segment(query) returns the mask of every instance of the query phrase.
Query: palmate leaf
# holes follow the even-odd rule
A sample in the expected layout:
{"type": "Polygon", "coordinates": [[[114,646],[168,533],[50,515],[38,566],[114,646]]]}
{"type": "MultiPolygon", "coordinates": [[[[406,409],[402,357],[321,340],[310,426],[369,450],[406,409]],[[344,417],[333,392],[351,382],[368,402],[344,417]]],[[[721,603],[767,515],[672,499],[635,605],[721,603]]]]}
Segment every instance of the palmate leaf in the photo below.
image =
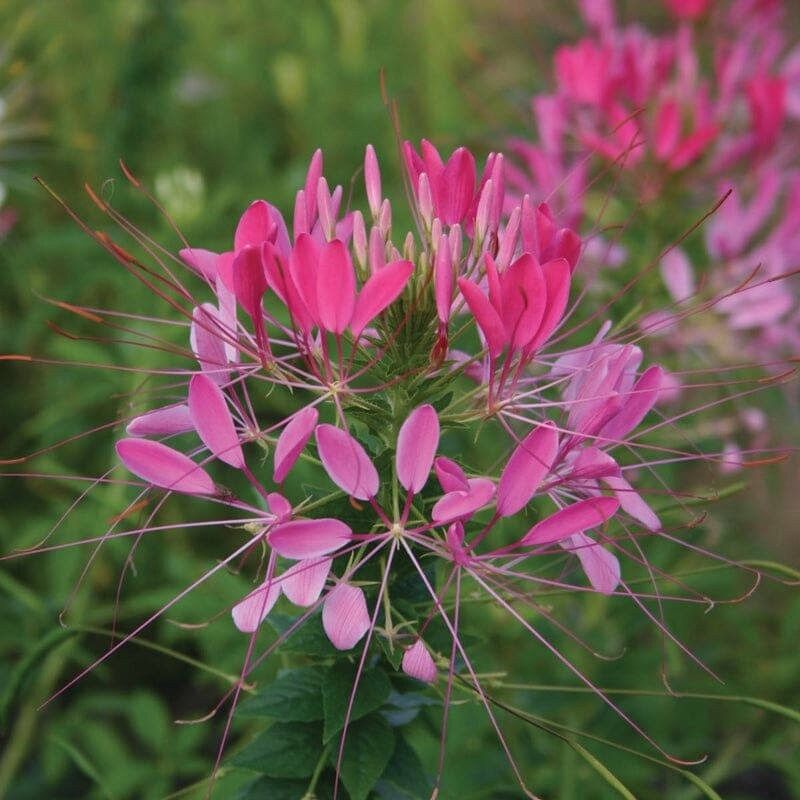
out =
{"type": "Polygon", "coordinates": [[[303,667],[284,671],[271,683],[259,691],[256,696],[242,705],[238,712],[243,717],[270,717],[288,722],[294,721],[305,722],[320,720],[324,718],[322,688],[326,673],[321,668],[313,667],[303,667]]]}
{"type": "Polygon", "coordinates": [[[246,746],[230,761],[233,765],[262,773],[272,778],[281,778],[292,779],[310,777],[323,751],[322,736],[322,726],[318,723],[285,723],[281,722],[273,725],[246,746]]]}
{"type": "Polygon", "coordinates": [[[304,780],[280,779],[263,776],[244,785],[235,796],[234,800],[264,800],[268,798],[272,800],[298,800],[304,796],[308,782],[304,780]]]}
{"type": "MultiPolygon", "coordinates": [[[[322,690],[324,714],[324,738],[326,742],[344,727],[348,708],[356,676],[356,666],[349,663],[340,663],[333,667],[325,677],[322,690]]],[[[349,718],[350,724],[381,707],[389,697],[391,692],[391,685],[385,672],[378,668],[372,668],[364,671],[360,678],[349,718]]],[[[350,736],[349,728],[346,736],[350,736]]]]}
{"type": "MultiPolygon", "coordinates": [[[[381,714],[372,714],[359,720],[348,727],[340,771],[341,779],[352,800],[365,800],[384,772],[395,750],[395,733],[381,714]]],[[[338,748],[332,748],[330,762],[335,766],[338,758],[338,748]]]]}
{"type": "Polygon", "coordinates": [[[382,776],[375,787],[376,794],[383,800],[428,800],[432,790],[432,785],[417,754],[407,742],[403,736],[396,734],[395,748],[391,758],[382,776]]]}

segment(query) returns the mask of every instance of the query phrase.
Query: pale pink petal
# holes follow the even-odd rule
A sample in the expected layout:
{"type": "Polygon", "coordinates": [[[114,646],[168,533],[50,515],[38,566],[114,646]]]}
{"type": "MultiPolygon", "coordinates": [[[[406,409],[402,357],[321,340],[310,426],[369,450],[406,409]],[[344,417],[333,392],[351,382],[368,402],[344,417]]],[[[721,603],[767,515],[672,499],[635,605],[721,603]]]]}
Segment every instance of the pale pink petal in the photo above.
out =
{"type": "Polygon", "coordinates": [[[232,609],[232,615],[234,623],[238,630],[244,633],[251,633],[255,632],[274,606],[280,595],[280,585],[274,581],[268,581],[249,594],[232,609]]]}
{"type": "Polygon", "coordinates": [[[348,650],[355,646],[366,633],[371,624],[364,593],[361,589],[341,582],[329,592],[324,602],[322,614],[323,627],[331,643],[339,650],[348,650]]]}
{"type": "Polygon", "coordinates": [[[471,312],[486,341],[490,355],[494,358],[498,357],[502,352],[507,340],[507,336],[504,324],[497,312],[483,293],[475,284],[463,278],[458,278],[458,285],[471,312]]]}
{"type": "Polygon", "coordinates": [[[352,531],[346,524],[336,519],[323,518],[321,519],[300,519],[278,524],[269,532],[268,541],[272,548],[283,557],[297,560],[315,558],[329,554],[346,544],[351,539],[352,531]]]}
{"type": "Polygon", "coordinates": [[[449,243],[447,237],[440,237],[434,264],[434,293],[438,319],[441,323],[445,324],[449,321],[452,302],[454,275],[453,266],[449,243]]]}
{"type": "Polygon", "coordinates": [[[661,258],[659,265],[662,279],[670,295],[675,302],[680,302],[689,298],[695,293],[695,281],[692,266],[685,252],[679,248],[673,248],[661,258]]]}
{"type": "Polygon", "coordinates": [[[380,211],[382,195],[381,186],[381,175],[376,155],[373,147],[370,143],[366,148],[364,167],[365,184],[369,207],[373,217],[377,217],[380,211]]]}
{"type": "Polygon", "coordinates": [[[622,476],[610,475],[603,478],[606,484],[614,493],[624,511],[651,531],[655,531],[661,528],[661,524],[659,518],[646,502],[622,476]]]}
{"type": "Polygon", "coordinates": [[[448,493],[456,491],[467,491],[469,487],[466,475],[457,463],[445,457],[437,457],[434,462],[434,470],[438,480],[444,492],[448,493]]]}
{"type": "Polygon", "coordinates": [[[601,496],[580,501],[564,508],[544,519],[532,527],[522,539],[520,544],[527,546],[543,545],[561,541],[573,535],[602,524],[615,514],[620,504],[616,498],[601,496]]]}
{"type": "Polygon", "coordinates": [[[189,383],[188,404],[193,424],[202,441],[213,455],[235,468],[242,469],[245,465],[242,449],[225,397],[219,386],[202,372],[193,376],[189,383]]]}
{"type": "Polygon", "coordinates": [[[285,426],[278,439],[274,455],[274,469],[273,478],[276,483],[282,483],[310,439],[318,420],[318,410],[313,407],[308,407],[295,414],[289,423],[285,426]]]}
{"type": "Polygon", "coordinates": [[[189,494],[212,495],[216,493],[216,488],[210,476],[187,456],[159,442],[145,439],[122,439],[116,443],[116,451],[126,468],[147,482],[159,487],[189,494]]]}
{"type": "Polygon", "coordinates": [[[332,481],[348,494],[358,499],[367,500],[375,496],[379,487],[379,477],[374,465],[360,444],[347,432],[332,425],[323,424],[316,427],[316,438],[319,455],[325,469],[332,481]]]}
{"type": "Polygon", "coordinates": [[[194,354],[202,370],[218,384],[227,383],[229,376],[228,367],[228,360],[225,348],[225,342],[230,336],[226,327],[221,321],[218,310],[212,305],[207,303],[193,309],[193,320],[190,327],[190,343],[194,354]]]}
{"type": "Polygon", "coordinates": [[[427,403],[414,409],[403,423],[398,434],[396,456],[397,477],[401,485],[407,490],[415,494],[423,488],[428,479],[439,442],[440,429],[438,417],[434,408],[427,403]]]}
{"type": "Polygon", "coordinates": [[[355,307],[355,274],[350,257],[343,243],[337,239],[324,244],[320,254],[317,281],[317,306],[319,314],[319,323],[324,329],[336,334],[341,334],[350,323],[355,307]]]}
{"type": "Polygon", "coordinates": [[[537,427],[519,444],[508,461],[501,475],[497,492],[497,509],[500,516],[506,517],[517,513],[530,501],[542,481],[550,471],[558,451],[558,433],[555,427],[547,423],[537,427]]]}
{"type": "Polygon", "coordinates": [[[182,261],[211,283],[213,283],[217,275],[217,265],[219,254],[211,251],[199,248],[186,248],[179,250],[178,254],[182,261]]]}
{"type": "Polygon", "coordinates": [[[284,496],[277,492],[272,492],[267,495],[267,501],[270,512],[276,517],[279,522],[287,521],[291,518],[292,510],[291,504],[284,496]]]}
{"type": "Polygon", "coordinates": [[[349,325],[353,335],[357,338],[366,326],[389,306],[401,294],[413,272],[414,266],[410,261],[395,261],[374,272],[364,285],[359,293],[349,325]]]}
{"type": "Polygon", "coordinates": [[[286,597],[295,605],[305,607],[313,605],[321,594],[331,567],[332,559],[327,558],[300,560],[281,576],[280,585],[286,597]]]}
{"type": "Polygon", "coordinates": [[[437,676],[437,669],[434,661],[423,641],[419,638],[414,644],[405,651],[402,661],[402,670],[408,675],[416,679],[426,683],[435,683],[437,676]]]}
{"type": "Polygon", "coordinates": [[[468,490],[457,490],[444,495],[434,506],[431,512],[432,520],[438,524],[445,524],[471,516],[474,512],[488,504],[494,495],[495,487],[491,480],[484,478],[468,479],[468,490]]]}
{"type": "Polygon", "coordinates": [[[610,552],[595,542],[589,537],[579,533],[573,536],[567,548],[578,556],[583,569],[593,588],[600,593],[608,595],[614,592],[619,583],[621,573],[618,559],[610,552]]]}
{"type": "Polygon", "coordinates": [[[191,419],[188,406],[184,404],[176,404],[155,409],[133,418],[126,427],[126,431],[129,435],[138,437],[143,436],[167,436],[185,432],[194,429],[194,425],[191,419]]]}

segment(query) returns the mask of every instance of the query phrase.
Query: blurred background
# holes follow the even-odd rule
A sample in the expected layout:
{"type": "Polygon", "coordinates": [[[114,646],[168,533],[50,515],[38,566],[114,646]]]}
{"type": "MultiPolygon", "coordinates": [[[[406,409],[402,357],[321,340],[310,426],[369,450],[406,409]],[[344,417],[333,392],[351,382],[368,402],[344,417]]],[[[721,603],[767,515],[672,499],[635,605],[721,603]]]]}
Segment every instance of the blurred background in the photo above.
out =
{"type": "MultiPolygon", "coordinates": [[[[3,1],[0,17],[0,352],[133,367],[148,354],[113,343],[63,338],[51,326],[74,327],[74,318],[45,299],[162,315],[162,305],[99,249],[32,179],[38,174],[95,228],[115,230],[82,192],[85,181],[166,247],[177,251],[177,237],[119,174],[120,157],[148,185],[195,246],[224,250],[243,207],[262,196],[288,213],[314,148],[324,148],[327,179],[347,187],[358,174],[367,141],[380,152],[386,195],[402,197],[395,133],[384,95],[396,99],[403,137],[431,139],[444,150],[466,143],[482,155],[501,146],[505,136],[528,132],[530,94],[549,80],[553,46],[580,31],[575,17],[555,4],[450,0],[308,0],[242,0],[238,3],[74,0],[64,3],[3,1]]],[[[81,548],[0,563],[0,798],[135,798],[202,797],[192,786],[208,774],[221,722],[176,726],[172,720],[204,715],[225,686],[223,677],[238,670],[244,642],[226,622],[189,632],[164,622],[42,711],[38,704],[107,647],[117,582],[128,548],[109,546],[99,554],[73,598],[72,592],[91,551],[81,548]],[[69,600],[68,628],[59,626],[59,612],[69,600]]],[[[726,680],[721,687],[693,668],[631,607],[594,596],[563,607],[572,627],[625,657],[609,662],[581,657],[598,685],[652,691],[660,696],[632,696],[626,706],[668,750],[710,758],[698,771],[724,798],[800,798],[799,729],[786,713],[745,702],[679,701],[666,695],[659,673],[666,662],[675,690],[760,697],[796,710],[800,700],[800,601],[795,590],[768,581],[744,603],[718,607],[709,618],[694,606],[671,609],[673,628],[726,680]]],[[[125,396],[140,382],[137,374],[3,362],[0,401],[0,458],[30,453],[119,417],[125,396]]],[[[739,476],[749,487],[716,504],[706,525],[717,549],[731,556],[799,565],[800,520],[796,461],[739,476]]],[[[445,798],[518,797],[483,710],[468,705],[456,708],[450,722],[450,761],[445,798]]],[[[218,554],[213,537],[199,540],[178,533],[139,554],[117,621],[124,630],[184,585],[218,554]]],[[[543,797],[564,799],[618,796],[558,739],[508,716],[502,722],[532,784],[543,797]]],[[[0,479],[0,552],[39,542],[85,485],[70,479],[0,479]]],[[[522,688],[509,696],[518,707],[641,751],[647,746],[591,696],[522,688]]],[[[564,684],[567,678],[545,653],[525,645],[503,617],[486,608],[474,612],[487,633],[478,662],[488,670],[502,664],[511,680],[540,685],[564,684]]],[[[597,754],[643,797],[688,800],[702,793],[675,771],[597,743],[597,754]]],[[[112,461],[113,430],[75,441],[18,468],[44,473],[100,475],[112,461]]],[[[122,507],[124,492],[117,487],[74,509],[64,531],[69,538],[96,536],[122,507]]],[[[732,571],[716,570],[701,580],[704,592],[730,598],[746,590],[747,579],[732,571]]],[[[414,743],[427,766],[434,768],[439,735],[430,717],[415,722],[414,743]]],[[[791,403],[782,395],[766,400],[779,430],[797,431],[791,403]]],[[[705,472],[677,477],[719,489],[733,482],[705,472]]],[[[220,603],[213,594],[197,599],[196,616],[213,615],[220,603]]],[[[236,776],[217,796],[235,797],[236,776]]],[[[242,578],[225,576],[241,595],[242,578]]],[[[398,228],[405,224],[397,201],[398,228]]]]}

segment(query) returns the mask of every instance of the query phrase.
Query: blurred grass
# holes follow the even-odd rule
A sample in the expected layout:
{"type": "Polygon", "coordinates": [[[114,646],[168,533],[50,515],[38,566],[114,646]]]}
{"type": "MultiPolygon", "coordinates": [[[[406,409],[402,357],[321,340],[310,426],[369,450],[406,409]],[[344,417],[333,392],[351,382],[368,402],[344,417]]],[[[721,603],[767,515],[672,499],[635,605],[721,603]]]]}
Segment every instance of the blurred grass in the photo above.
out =
{"type": "MultiPolygon", "coordinates": [[[[381,70],[400,111],[404,137],[429,137],[446,148],[464,142],[491,150],[500,131],[522,127],[529,92],[546,77],[546,52],[555,35],[512,2],[501,14],[497,3],[436,0],[401,2],[331,0],[212,3],[205,0],[53,3],[6,1],[0,11],[10,50],[0,85],[25,88],[13,113],[35,122],[27,151],[0,154],[18,224],[0,247],[0,351],[135,366],[149,356],[117,345],[61,340],[45,324],[76,325],[66,313],[43,302],[42,296],[147,314],[162,312],[158,302],[91,243],[29,178],[38,173],[96,226],[111,230],[81,191],[83,181],[103,190],[125,214],[172,250],[179,244],[162,220],[127,188],[116,164],[120,157],[167,202],[191,243],[223,249],[242,207],[261,195],[288,211],[312,150],[324,147],[328,179],[348,186],[357,173],[366,141],[381,153],[387,195],[402,196],[393,125],[381,99],[381,70]]],[[[41,712],[37,705],[106,647],[109,638],[88,631],[113,625],[115,586],[129,546],[117,541],[102,550],[70,610],[71,633],[58,627],[57,615],[77,580],[89,552],[73,550],[0,564],[0,798],[161,798],[207,775],[219,731],[218,724],[174,726],[170,720],[204,714],[227,684],[220,678],[146,647],[132,646],[41,712]]],[[[770,584],[741,606],[719,606],[709,618],[696,607],[673,608],[668,616],[676,631],[728,681],[719,688],[658,641],[652,625],[627,604],[595,596],[553,602],[572,628],[622,659],[602,662],[582,652],[572,654],[599,685],[664,691],[658,676],[663,656],[675,689],[755,695],[798,707],[800,603],[790,590],[770,584]]],[[[628,698],[625,706],[670,750],[681,756],[711,756],[697,771],[728,797],[800,797],[797,727],[757,707],[674,699],[628,698]]],[[[1,458],[30,452],[119,416],[137,375],[4,363],[0,416],[1,458]]],[[[129,628],[214,561],[220,532],[174,532],[140,548],[122,600],[120,626],[129,628]]],[[[444,798],[518,797],[482,709],[472,703],[454,709],[444,798]]],[[[500,711],[502,722],[533,786],[547,798],[600,798],[617,796],[575,749],[500,711]]],[[[74,480],[1,480],[2,552],[39,541],[83,486],[74,480]]],[[[542,649],[526,643],[504,614],[477,603],[466,614],[487,636],[477,658],[480,669],[507,671],[507,683],[565,684],[568,676],[542,649]]],[[[496,687],[502,701],[641,750],[646,746],[592,696],[496,687]]],[[[236,673],[244,649],[240,636],[223,622],[190,633],[164,621],[145,637],[229,673],[236,673]]],[[[726,501],[708,531],[717,548],[735,556],[790,557],[789,542],[766,545],[748,495],[726,501]]],[[[697,789],[670,770],[582,740],[639,797],[697,798],[697,789]]],[[[99,475],[113,461],[111,430],[37,459],[39,471],[99,475]]],[[[107,486],[74,511],[67,525],[71,537],[96,536],[125,503],[126,491],[107,486]]],[[[244,591],[244,578],[226,575],[175,611],[182,620],[207,618],[244,591]]],[[[798,528],[791,473],[773,468],[754,478],[765,503],[781,505],[787,531],[798,528]]],[[[722,569],[699,578],[704,591],[730,597],[743,589],[742,578],[722,569]]],[[[415,723],[416,743],[429,765],[435,764],[438,735],[427,720],[415,723]]],[[[678,572],[693,565],[675,560],[670,547],[655,548],[653,557],[678,572]]],[[[182,520],[178,505],[162,514],[165,522],[182,520]]]]}

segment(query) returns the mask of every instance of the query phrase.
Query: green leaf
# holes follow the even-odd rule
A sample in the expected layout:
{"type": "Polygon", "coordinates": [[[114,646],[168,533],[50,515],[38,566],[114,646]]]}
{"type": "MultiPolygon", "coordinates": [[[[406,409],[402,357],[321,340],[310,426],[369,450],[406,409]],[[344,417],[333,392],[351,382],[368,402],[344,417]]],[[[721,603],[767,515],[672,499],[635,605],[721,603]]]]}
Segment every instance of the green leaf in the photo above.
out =
{"type": "Polygon", "coordinates": [[[300,800],[305,794],[307,786],[307,781],[302,781],[272,778],[267,776],[262,776],[242,787],[236,795],[234,800],[283,800],[300,800]]]}
{"type": "Polygon", "coordinates": [[[270,684],[259,691],[255,697],[242,704],[238,714],[245,717],[271,717],[284,721],[310,722],[324,718],[322,688],[324,669],[317,667],[304,667],[284,671],[270,684]]]}
{"type": "Polygon", "coordinates": [[[416,753],[402,736],[396,735],[395,748],[390,761],[375,788],[377,795],[384,800],[427,800],[431,795],[432,783],[425,774],[424,767],[416,753]]]}
{"type": "MultiPolygon", "coordinates": [[[[290,635],[280,646],[281,652],[303,654],[320,658],[341,655],[340,651],[336,650],[327,638],[322,627],[321,616],[317,614],[312,616],[290,635]]],[[[269,615],[267,619],[270,625],[279,635],[285,633],[296,621],[298,617],[292,617],[286,614],[276,612],[269,615]]]]}
{"type": "Polygon", "coordinates": [[[249,744],[232,759],[232,764],[259,772],[274,778],[303,778],[311,775],[323,749],[321,734],[321,726],[317,723],[281,723],[273,725],[249,744]]]}
{"type": "MultiPolygon", "coordinates": [[[[347,731],[340,773],[342,782],[353,800],[365,800],[382,775],[393,754],[395,747],[394,733],[384,718],[378,714],[372,714],[349,726],[347,731]]],[[[331,761],[335,766],[338,756],[338,748],[332,748],[331,761]]]]}
{"type": "Polygon", "coordinates": [[[5,726],[15,697],[34,676],[38,666],[50,652],[67,640],[77,636],[76,631],[62,628],[53,628],[29,649],[23,658],[19,661],[5,680],[5,685],[0,700],[0,730],[5,726]]]}
{"type": "MultiPolygon", "coordinates": [[[[356,665],[344,662],[332,667],[323,685],[324,731],[324,742],[328,740],[344,727],[345,719],[356,676],[356,665]]],[[[364,670],[361,675],[349,719],[352,723],[380,707],[388,698],[391,692],[391,685],[385,672],[377,668],[364,670]]]]}
{"type": "Polygon", "coordinates": [[[589,751],[576,741],[566,736],[563,740],[579,755],[611,786],[623,797],[627,800],[637,800],[636,796],[597,758],[589,751]]]}

